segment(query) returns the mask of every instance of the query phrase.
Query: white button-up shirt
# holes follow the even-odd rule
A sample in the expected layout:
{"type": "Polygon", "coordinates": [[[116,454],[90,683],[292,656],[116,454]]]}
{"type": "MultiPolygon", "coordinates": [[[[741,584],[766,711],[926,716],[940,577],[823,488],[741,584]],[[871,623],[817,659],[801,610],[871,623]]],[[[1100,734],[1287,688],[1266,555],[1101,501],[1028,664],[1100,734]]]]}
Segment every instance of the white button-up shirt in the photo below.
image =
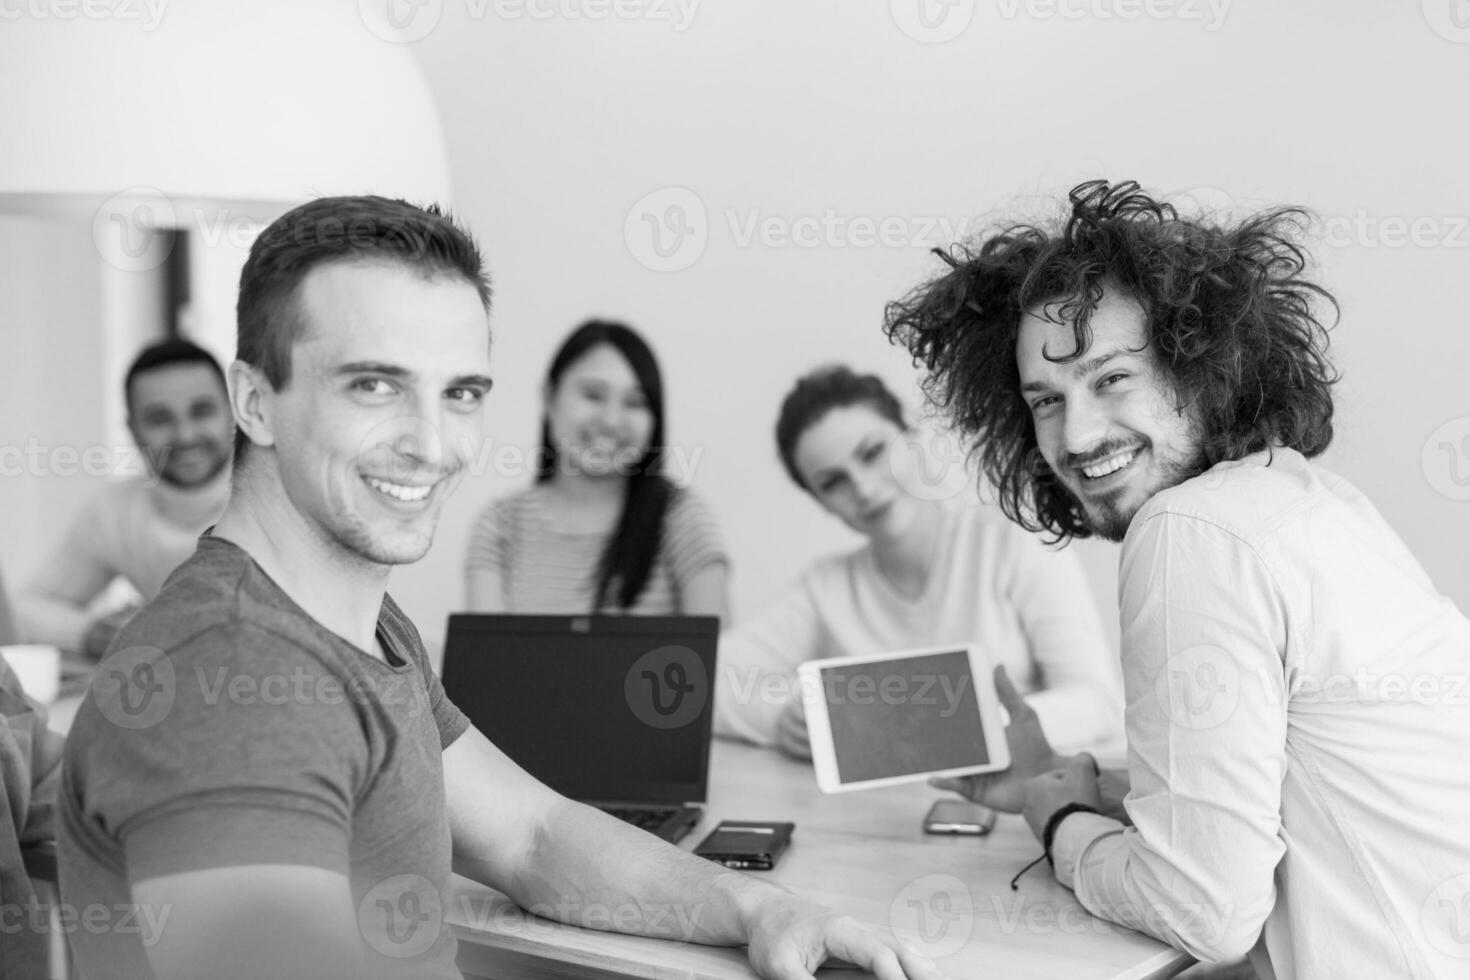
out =
{"type": "Polygon", "coordinates": [[[1251,953],[1263,978],[1470,978],[1470,622],[1435,588],[1404,545],[1357,489],[1288,449],[1220,465],[1151,499],[1133,520],[1122,548],[1120,594],[1130,790],[1124,804],[1132,825],[1083,813],[1062,821],[1053,849],[1058,876],[1095,915],[1140,929],[1209,961],[1251,953]]]}

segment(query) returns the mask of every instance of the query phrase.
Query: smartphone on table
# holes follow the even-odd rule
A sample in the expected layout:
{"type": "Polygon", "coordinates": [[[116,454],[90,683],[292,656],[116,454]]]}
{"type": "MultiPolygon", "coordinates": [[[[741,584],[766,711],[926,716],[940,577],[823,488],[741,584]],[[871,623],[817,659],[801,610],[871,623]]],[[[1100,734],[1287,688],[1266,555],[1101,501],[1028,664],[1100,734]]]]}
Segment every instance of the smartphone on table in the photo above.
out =
{"type": "Polygon", "coordinates": [[[923,824],[924,832],[932,834],[965,835],[979,836],[989,833],[996,824],[996,812],[981,805],[962,800],[947,800],[936,800],[925,817],[923,824]]]}
{"type": "Polygon", "coordinates": [[[789,844],[795,825],[789,822],[727,821],[720,822],[710,834],[695,847],[694,854],[731,868],[745,870],[770,870],[789,844]]]}

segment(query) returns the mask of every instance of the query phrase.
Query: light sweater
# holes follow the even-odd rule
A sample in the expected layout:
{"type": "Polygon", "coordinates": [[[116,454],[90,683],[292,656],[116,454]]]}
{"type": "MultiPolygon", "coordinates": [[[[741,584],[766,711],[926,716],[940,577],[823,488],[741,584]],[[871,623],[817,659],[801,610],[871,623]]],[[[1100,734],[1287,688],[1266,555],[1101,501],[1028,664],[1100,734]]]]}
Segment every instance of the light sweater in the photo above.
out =
{"type": "Polygon", "coordinates": [[[1123,803],[1133,827],[1091,813],[1069,816],[1059,826],[1053,852],[1057,876],[1094,915],[1132,926],[1207,960],[1237,957],[1261,940],[1251,959],[1263,979],[1366,978],[1441,980],[1470,976],[1470,763],[1470,622],[1437,590],[1400,540],[1358,490],[1289,449],[1226,463],[1152,498],[1132,521],[1122,548],[1120,588],[1130,790],[1123,803]]]}
{"type": "Polygon", "coordinates": [[[23,594],[16,595],[15,606],[20,629],[27,641],[53,644],[68,650],[80,650],[89,624],[88,606],[118,576],[129,582],[145,602],[156,596],[169,574],[195,551],[199,535],[221,516],[230,492],[229,467],[203,487],[185,490],[164,483],[134,479],[111,484],[95,496],[72,521],[58,545],[36,572],[23,594]]]}
{"type": "Polygon", "coordinates": [[[715,719],[715,732],[765,745],[776,742],[778,720],[792,698],[798,664],[812,659],[891,652],[948,644],[977,643],[995,665],[1004,665],[1016,687],[1036,709],[1054,746],[1077,748],[1118,737],[1122,725],[1121,680],[1084,574],[1074,555],[1052,549],[990,507],[960,502],[943,505],[937,548],[923,594],[911,600],[894,589],[878,567],[871,546],[818,561],[768,611],[721,636],[715,719]]]}

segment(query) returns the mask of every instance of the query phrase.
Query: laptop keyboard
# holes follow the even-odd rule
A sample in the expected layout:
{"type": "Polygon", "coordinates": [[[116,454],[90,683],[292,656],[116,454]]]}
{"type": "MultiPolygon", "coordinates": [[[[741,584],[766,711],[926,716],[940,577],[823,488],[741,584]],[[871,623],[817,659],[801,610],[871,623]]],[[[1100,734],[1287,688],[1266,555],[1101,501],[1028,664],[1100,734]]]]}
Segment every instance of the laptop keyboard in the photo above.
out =
{"type": "Polygon", "coordinates": [[[604,811],[615,817],[644,830],[654,831],[663,825],[677,812],[678,808],[606,807],[604,811]]]}

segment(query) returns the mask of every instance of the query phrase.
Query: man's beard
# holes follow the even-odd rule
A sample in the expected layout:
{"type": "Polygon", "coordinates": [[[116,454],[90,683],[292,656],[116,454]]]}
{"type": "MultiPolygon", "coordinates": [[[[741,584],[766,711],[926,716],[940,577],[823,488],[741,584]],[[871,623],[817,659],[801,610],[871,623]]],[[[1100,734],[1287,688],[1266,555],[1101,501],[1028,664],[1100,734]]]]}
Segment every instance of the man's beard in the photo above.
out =
{"type": "MultiPolygon", "coordinates": [[[[1082,513],[1087,526],[1093,535],[1112,542],[1122,542],[1137,512],[1157,493],[1176,486],[1205,472],[1210,467],[1202,449],[1197,448],[1187,460],[1158,460],[1160,472],[1154,484],[1140,497],[1133,497],[1131,487],[1120,488],[1116,493],[1099,501],[1095,497],[1089,505],[1065,483],[1061,485],[1082,513]]],[[[1152,445],[1148,447],[1152,459],[1152,445]]]]}
{"type": "Polygon", "coordinates": [[[154,469],[160,481],[176,489],[187,490],[197,489],[211,483],[228,467],[231,457],[231,452],[215,452],[213,461],[205,475],[197,478],[182,479],[169,467],[168,455],[172,451],[171,447],[161,454],[162,459],[154,458],[154,469]]]}

